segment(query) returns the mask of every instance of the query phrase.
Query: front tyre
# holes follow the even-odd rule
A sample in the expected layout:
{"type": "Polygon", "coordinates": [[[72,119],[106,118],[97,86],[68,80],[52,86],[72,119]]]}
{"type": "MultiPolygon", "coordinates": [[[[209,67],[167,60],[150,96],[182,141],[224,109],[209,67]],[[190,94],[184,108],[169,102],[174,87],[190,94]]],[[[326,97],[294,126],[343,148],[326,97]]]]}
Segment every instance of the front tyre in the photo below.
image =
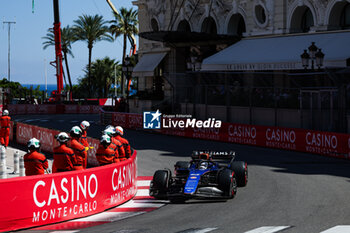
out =
{"type": "Polygon", "coordinates": [[[226,196],[231,199],[236,195],[237,191],[237,185],[234,171],[233,171],[229,169],[223,169],[218,175],[218,179],[219,189],[220,189],[224,192],[224,196],[226,196]]]}
{"type": "Polygon", "coordinates": [[[234,172],[236,176],[237,182],[238,187],[243,187],[247,185],[248,179],[248,167],[246,162],[242,161],[233,161],[230,165],[230,169],[234,172]]]}
{"type": "Polygon", "coordinates": [[[169,179],[171,175],[168,170],[157,170],[154,174],[153,178],[151,182],[150,192],[150,196],[152,196],[157,199],[166,199],[167,195],[166,195],[168,188],[169,179]]]}

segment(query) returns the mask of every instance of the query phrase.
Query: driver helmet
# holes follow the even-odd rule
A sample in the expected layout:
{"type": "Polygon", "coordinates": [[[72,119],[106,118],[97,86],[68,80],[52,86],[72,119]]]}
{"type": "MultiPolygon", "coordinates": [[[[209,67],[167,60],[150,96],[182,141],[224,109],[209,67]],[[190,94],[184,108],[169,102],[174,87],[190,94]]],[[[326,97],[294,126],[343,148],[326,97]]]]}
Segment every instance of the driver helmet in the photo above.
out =
{"type": "Polygon", "coordinates": [[[106,134],[105,134],[101,136],[100,143],[105,146],[107,146],[111,144],[111,140],[110,136],[109,136],[106,134]]]}
{"type": "Polygon", "coordinates": [[[8,110],[4,110],[3,112],[3,116],[8,116],[9,115],[9,111],[8,110]]]}
{"type": "Polygon", "coordinates": [[[70,131],[71,138],[72,137],[80,137],[82,135],[82,131],[80,127],[76,126],[74,126],[70,131]]]}
{"type": "Polygon", "coordinates": [[[62,132],[57,135],[56,136],[56,140],[61,143],[65,143],[66,142],[70,139],[67,133],[63,132],[62,132]]]}
{"type": "Polygon", "coordinates": [[[116,126],[115,129],[116,129],[116,133],[120,135],[121,136],[123,136],[123,128],[120,126],[116,126]]]}
{"type": "Polygon", "coordinates": [[[90,127],[90,123],[89,122],[84,120],[84,122],[83,120],[80,124],[80,127],[82,130],[86,130],[90,127]]]}
{"type": "Polygon", "coordinates": [[[199,165],[198,169],[200,170],[204,170],[208,168],[208,162],[201,162],[199,165]]]}
{"type": "Polygon", "coordinates": [[[37,150],[39,149],[41,145],[39,140],[35,138],[31,138],[27,143],[27,146],[28,150],[37,150]]]}

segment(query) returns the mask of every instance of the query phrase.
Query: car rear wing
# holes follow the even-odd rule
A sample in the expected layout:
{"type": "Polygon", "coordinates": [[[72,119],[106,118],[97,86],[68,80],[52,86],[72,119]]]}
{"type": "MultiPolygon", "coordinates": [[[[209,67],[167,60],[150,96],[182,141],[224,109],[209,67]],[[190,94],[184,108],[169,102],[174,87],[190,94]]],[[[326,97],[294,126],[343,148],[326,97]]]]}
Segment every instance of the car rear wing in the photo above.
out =
{"type": "Polygon", "coordinates": [[[209,154],[212,159],[215,160],[226,160],[230,161],[234,159],[236,154],[235,151],[218,151],[200,150],[195,150],[197,151],[193,151],[191,157],[193,160],[197,160],[199,159],[199,155],[204,153],[209,154]]]}

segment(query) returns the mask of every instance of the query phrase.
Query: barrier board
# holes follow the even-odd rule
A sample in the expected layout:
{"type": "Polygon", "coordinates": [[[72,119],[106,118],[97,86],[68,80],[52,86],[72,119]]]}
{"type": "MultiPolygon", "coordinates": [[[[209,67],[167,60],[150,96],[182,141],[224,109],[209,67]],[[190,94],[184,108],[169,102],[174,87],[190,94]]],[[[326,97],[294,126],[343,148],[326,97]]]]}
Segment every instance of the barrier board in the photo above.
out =
{"type": "Polygon", "coordinates": [[[10,104],[9,106],[8,104],[8,109],[11,115],[37,114],[98,114],[100,111],[100,106],[92,105],[63,105],[43,104],[39,105],[27,104],[10,104]]]}
{"type": "MultiPolygon", "coordinates": [[[[346,134],[291,128],[262,126],[228,123],[222,123],[221,128],[174,128],[163,128],[159,130],[153,130],[153,131],[164,134],[178,136],[226,142],[281,149],[318,154],[341,158],[350,159],[350,135],[346,134]]],[[[142,129],[143,125],[142,114],[113,113],[112,118],[112,125],[121,125],[122,127],[134,129],[142,129]]]]}
{"type": "Polygon", "coordinates": [[[136,152],[135,150],[131,158],[120,163],[78,171],[67,172],[44,175],[6,179],[0,180],[0,204],[1,208],[0,215],[0,231],[9,231],[31,227],[44,225],[87,216],[101,212],[107,209],[121,204],[131,199],[137,193],[136,182],[137,175],[136,152]]]}

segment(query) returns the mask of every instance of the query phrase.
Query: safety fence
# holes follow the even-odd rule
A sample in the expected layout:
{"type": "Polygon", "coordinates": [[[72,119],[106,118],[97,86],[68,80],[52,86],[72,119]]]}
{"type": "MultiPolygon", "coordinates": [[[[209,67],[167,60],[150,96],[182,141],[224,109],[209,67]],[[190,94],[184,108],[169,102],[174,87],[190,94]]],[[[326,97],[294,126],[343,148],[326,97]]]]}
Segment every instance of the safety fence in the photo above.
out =
{"type": "MultiPolygon", "coordinates": [[[[318,154],[334,157],[350,159],[350,135],[346,134],[309,130],[294,128],[290,128],[263,126],[229,123],[223,122],[220,128],[194,128],[190,127],[186,128],[174,127],[162,128],[158,130],[151,130],[163,134],[194,138],[234,143],[280,149],[318,154]]],[[[143,121],[142,114],[112,113],[112,125],[120,125],[126,128],[137,129],[143,129],[143,121]]],[[[175,118],[163,118],[161,120],[163,125],[169,125],[170,120],[175,122],[175,118]]]]}
{"type": "MultiPolygon", "coordinates": [[[[136,185],[137,174],[136,151],[135,149],[131,158],[120,163],[99,167],[95,167],[80,171],[75,171],[26,177],[22,177],[0,180],[0,204],[1,208],[0,215],[0,232],[5,231],[9,231],[44,225],[73,219],[87,216],[98,213],[121,204],[129,200],[135,196],[137,190],[136,185]]],[[[35,137],[41,141],[41,147],[43,151],[52,152],[53,148],[57,143],[54,137],[58,131],[20,123],[16,123],[16,141],[21,144],[25,144],[30,138],[35,137]]],[[[89,138],[90,145],[95,148],[88,151],[88,162],[90,166],[98,165],[94,155],[98,145],[98,140],[89,138]]]]}
{"type": "Polygon", "coordinates": [[[99,105],[56,105],[44,104],[39,105],[27,104],[10,104],[9,106],[8,104],[8,109],[11,115],[37,114],[95,114],[99,113],[100,109],[99,105]]]}

